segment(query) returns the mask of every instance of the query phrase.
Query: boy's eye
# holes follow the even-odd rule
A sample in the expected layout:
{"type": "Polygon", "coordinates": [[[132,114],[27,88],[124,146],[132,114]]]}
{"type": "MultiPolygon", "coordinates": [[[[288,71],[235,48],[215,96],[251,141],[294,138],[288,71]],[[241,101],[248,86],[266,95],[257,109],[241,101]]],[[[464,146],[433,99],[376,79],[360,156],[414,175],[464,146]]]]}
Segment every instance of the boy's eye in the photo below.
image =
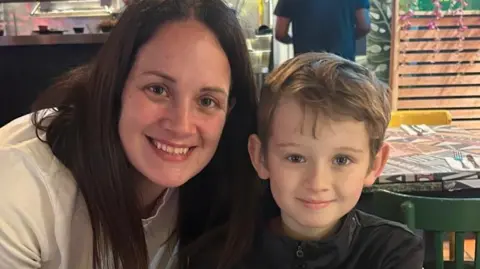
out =
{"type": "Polygon", "coordinates": [[[336,156],[333,161],[334,165],[341,166],[345,166],[349,164],[350,164],[351,160],[346,156],[336,156]]]}
{"type": "Polygon", "coordinates": [[[294,154],[295,155],[291,155],[287,156],[287,160],[293,163],[304,163],[306,161],[304,157],[303,156],[294,154]]]}

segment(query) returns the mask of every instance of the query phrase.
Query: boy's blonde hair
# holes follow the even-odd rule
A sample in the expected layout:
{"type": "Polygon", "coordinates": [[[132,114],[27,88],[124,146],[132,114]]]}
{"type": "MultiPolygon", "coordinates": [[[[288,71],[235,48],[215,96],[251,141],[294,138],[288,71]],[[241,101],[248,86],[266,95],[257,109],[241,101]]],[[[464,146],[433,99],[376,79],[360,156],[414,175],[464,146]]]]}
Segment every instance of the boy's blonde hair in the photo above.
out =
{"type": "Polygon", "coordinates": [[[383,142],[386,129],[390,120],[391,112],[389,98],[389,91],[385,84],[378,80],[373,73],[360,65],[332,54],[326,53],[305,53],[285,62],[267,77],[261,92],[259,107],[258,135],[265,151],[268,144],[268,139],[271,134],[272,120],[276,109],[281,99],[290,97],[294,98],[304,107],[333,120],[342,120],[350,117],[365,123],[370,140],[370,154],[372,158],[376,155],[383,142]]]}

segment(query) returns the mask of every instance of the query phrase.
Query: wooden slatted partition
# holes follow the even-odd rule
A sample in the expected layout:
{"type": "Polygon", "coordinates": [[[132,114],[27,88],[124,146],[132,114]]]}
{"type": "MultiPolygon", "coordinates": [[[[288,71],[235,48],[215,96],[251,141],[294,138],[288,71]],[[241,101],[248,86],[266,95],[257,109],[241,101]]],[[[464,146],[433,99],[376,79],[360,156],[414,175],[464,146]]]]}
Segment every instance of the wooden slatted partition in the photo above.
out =
{"type": "Polygon", "coordinates": [[[400,110],[433,109],[448,109],[453,117],[453,124],[469,129],[480,129],[480,13],[466,12],[463,20],[468,29],[463,32],[464,39],[461,41],[457,16],[447,15],[435,21],[439,30],[427,30],[427,26],[434,16],[425,13],[417,15],[409,20],[411,24],[410,29],[402,29],[398,8],[397,0],[393,8],[394,14],[392,21],[392,45],[390,68],[390,85],[393,92],[392,96],[393,108],[400,110]]]}

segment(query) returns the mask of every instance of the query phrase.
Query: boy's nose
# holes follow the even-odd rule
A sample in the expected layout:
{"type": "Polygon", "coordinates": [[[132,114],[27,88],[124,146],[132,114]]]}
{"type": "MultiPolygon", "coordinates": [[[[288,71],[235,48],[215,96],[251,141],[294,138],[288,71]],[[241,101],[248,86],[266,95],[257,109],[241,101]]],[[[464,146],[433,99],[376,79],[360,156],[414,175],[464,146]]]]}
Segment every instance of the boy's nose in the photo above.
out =
{"type": "Polygon", "coordinates": [[[332,174],[328,166],[326,165],[317,165],[312,171],[311,175],[308,177],[305,183],[307,188],[312,191],[317,192],[325,191],[331,189],[332,174]]]}

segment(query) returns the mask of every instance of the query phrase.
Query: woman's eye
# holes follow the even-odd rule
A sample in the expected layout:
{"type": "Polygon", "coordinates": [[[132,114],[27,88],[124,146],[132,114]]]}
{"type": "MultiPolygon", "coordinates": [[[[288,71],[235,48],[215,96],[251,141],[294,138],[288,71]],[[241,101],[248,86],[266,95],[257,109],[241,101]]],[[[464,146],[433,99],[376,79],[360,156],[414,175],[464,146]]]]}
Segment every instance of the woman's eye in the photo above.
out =
{"type": "Polygon", "coordinates": [[[291,156],[287,156],[287,160],[293,163],[304,163],[306,161],[304,157],[300,155],[289,155],[291,156]]]}
{"type": "Polygon", "coordinates": [[[333,161],[335,165],[340,166],[344,166],[350,164],[351,160],[346,156],[338,156],[336,157],[335,157],[333,161]]]}
{"type": "Polygon", "coordinates": [[[211,99],[213,98],[207,97],[204,97],[200,98],[199,102],[202,107],[209,108],[213,107],[217,105],[215,101],[215,100],[211,99]]]}
{"type": "Polygon", "coordinates": [[[166,93],[166,88],[162,86],[149,86],[147,89],[147,90],[156,95],[162,95],[166,93]]]}

